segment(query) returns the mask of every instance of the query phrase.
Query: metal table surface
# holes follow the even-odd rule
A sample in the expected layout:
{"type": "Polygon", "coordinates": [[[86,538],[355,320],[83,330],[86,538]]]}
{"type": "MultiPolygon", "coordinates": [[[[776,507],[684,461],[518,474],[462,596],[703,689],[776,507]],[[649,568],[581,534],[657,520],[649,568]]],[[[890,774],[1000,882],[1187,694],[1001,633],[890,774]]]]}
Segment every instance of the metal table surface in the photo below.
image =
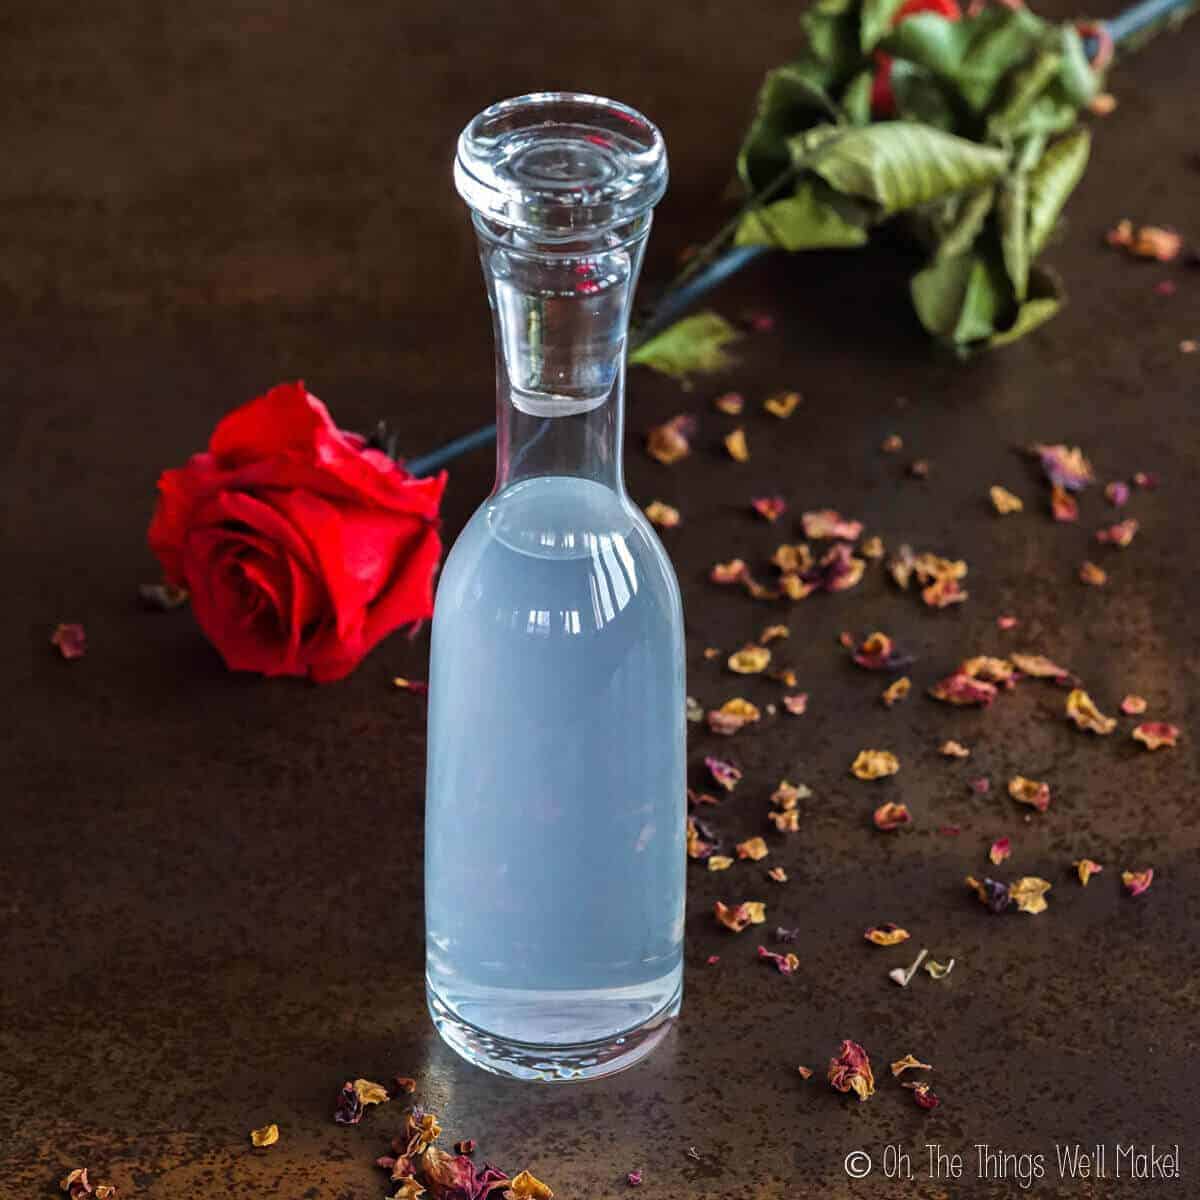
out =
{"type": "MultiPolygon", "coordinates": [[[[1193,1195],[1194,1184],[1059,1181],[1053,1143],[1181,1144],[1184,1170],[1196,1177],[1199,862],[1196,774],[1198,370],[1178,341],[1200,335],[1200,272],[1134,262],[1102,245],[1102,232],[1122,216],[1197,231],[1196,30],[1159,41],[1113,74],[1119,109],[1096,127],[1093,163],[1048,260],[1065,275],[1073,300],[1063,315],[1014,349],[959,365],[926,346],[906,305],[903,256],[818,254],[756,263],[713,298],[721,312],[771,311],[778,326],[747,341],[739,367],[689,392],[642,370],[631,375],[627,475],[634,498],[677,503],[686,520],[665,537],[685,592],[691,693],[710,706],[740,692],[764,702],[775,686],[731,677],[703,648],[735,649],[778,614],[705,578],[717,558],[762,559],[790,533],[748,513],[750,496],[777,489],[799,510],[834,506],[884,537],[968,559],[968,603],[930,612],[871,568],[859,589],[778,611],[810,710],[723,741],[693,727],[689,756],[731,751],[747,779],[712,817],[731,841],[763,831],[768,794],[783,775],[812,786],[800,834],[769,840],[792,880],[781,888],[748,863],[720,875],[691,867],[685,1013],[664,1047],[632,1072],[578,1088],[527,1086],[476,1072],[439,1044],[423,1011],[421,876],[423,704],[389,686],[392,675],[424,676],[428,638],[392,637],[345,683],[322,687],[226,674],[187,615],[141,612],[134,591],[155,573],[144,539],[157,472],[200,447],[219,414],[278,380],[302,375],[348,428],[394,417],[412,454],[488,421],[493,400],[491,331],[467,218],[448,181],[453,139],[464,120],[491,99],[547,85],[575,85],[625,98],[663,125],[672,159],[673,186],[658,215],[645,277],[661,281],[682,249],[711,232],[759,75],[794,43],[794,5],[504,6],[242,3],[16,5],[0,19],[0,125],[8,168],[0,182],[5,587],[0,592],[4,772],[0,861],[0,1196],[51,1196],[64,1169],[85,1163],[134,1198],[382,1196],[384,1175],[372,1164],[402,1124],[398,1102],[346,1130],[330,1118],[343,1079],[411,1074],[447,1130],[512,1172],[528,1166],[564,1197],[624,1195],[628,1170],[645,1170],[644,1197],[1016,1196],[1016,1182],[975,1178],[975,1143],[1051,1157],[1035,1195],[1193,1195]],[[1127,737],[1091,738],[1062,720],[1063,691],[1030,681],[986,712],[948,709],[922,693],[967,654],[1037,649],[1074,668],[1107,712],[1130,690],[1186,731],[1178,749],[1148,755],[1127,737]],[[1162,485],[1131,502],[1142,531],[1128,551],[1105,553],[1108,587],[1084,589],[1074,572],[1113,511],[1092,488],[1078,525],[1055,525],[1025,444],[1080,443],[1105,479],[1156,471],[1162,485]],[[1001,833],[1017,848],[998,875],[1042,875],[1054,884],[1047,914],[991,917],[962,885],[1001,833]],[[916,652],[913,697],[890,712],[876,700],[884,680],[850,666],[837,633],[885,628],[916,652]],[[798,926],[799,973],[787,979],[755,962],[756,930],[734,938],[712,920],[714,899],[766,899],[769,925],[798,926]],[[833,1094],[823,1069],[843,1037],[865,1044],[880,1082],[869,1104],[833,1094]],[[693,457],[666,469],[641,450],[647,428],[686,409],[702,417],[693,457]],[[732,386],[748,395],[749,464],[724,459],[711,395],[732,386]],[[922,1113],[885,1066],[910,1051],[933,1064],[940,1109],[922,1113]],[[921,945],[958,963],[950,979],[897,988],[886,975],[921,945]],[[1015,772],[1052,782],[1054,806],[1028,822],[1003,792],[1015,772]],[[860,784],[847,770],[859,748],[888,746],[904,764],[895,780],[860,784]],[[64,664],[45,643],[61,620],[87,624],[89,656],[64,664]],[[871,809],[885,797],[909,803],[915,826],[893,837],[871,828],[871,809]],[[966,1156],[965,1183],[927,1177],[926,1143],[966,1156]],[[890,919],[914,931],[906,946],[880,951],[861,940],[864,927],[890,919]],[[756,411],[762,395],[799,388],[805,404],[783,425],[756,411]],[[993,482],[1025,496],[1025,514],[999,520],[986,503],[993,482]],[[1134,901],[1119,886],[1121,867],[1154,865],[1154,888],[1134,901]],[[914,1180],[884,1179],[886,1145],[914,1155],[914,1180]],[[848,1182],[844,1156],[861,1147],[876,1158],[870,1178],[848,1182]],[[246,1132],[274,1120],[283,1136],[269,1151],[251,1151],[246,1132]],[[1084,853],[1107,867],[1084,891],[1069,870],[1084,853]],[[937,756],[947,736],[973,747],[963,765],[937,756]],[[916,456],[932,464],[924,482],[904,472],[916,456]],[[903,455],[879,453],[889,433],[903,435],[903,455]],[[993,792],[977,797],[966,781],[986,773],[993,792]]],[[[455,463],[443,516],[451,539],[491,484],[489,454],[455,463]]]]}

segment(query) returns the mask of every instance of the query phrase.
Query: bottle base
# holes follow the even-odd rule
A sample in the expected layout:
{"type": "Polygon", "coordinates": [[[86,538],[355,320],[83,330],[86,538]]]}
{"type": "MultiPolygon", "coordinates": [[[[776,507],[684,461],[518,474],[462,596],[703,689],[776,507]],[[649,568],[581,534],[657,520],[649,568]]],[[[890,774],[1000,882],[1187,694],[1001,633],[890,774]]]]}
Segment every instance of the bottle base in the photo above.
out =
{"type": "Polygon", "coordinates": [[[682,989],[681,983],[669,1002],[650,1017],[628,1030],[602,1039],[571,1044],[541,1044],[509,1039],[476,1027],[453,1011],[432,989],[427,987],[427,1005],[435,1027],[445,1043],[465,1060],[486,1071],[523,1080],[547,1082],[571,1082],[602,1078],[627,1069],[645,1057],[664,1039],[681,1009],[682,989]]]}

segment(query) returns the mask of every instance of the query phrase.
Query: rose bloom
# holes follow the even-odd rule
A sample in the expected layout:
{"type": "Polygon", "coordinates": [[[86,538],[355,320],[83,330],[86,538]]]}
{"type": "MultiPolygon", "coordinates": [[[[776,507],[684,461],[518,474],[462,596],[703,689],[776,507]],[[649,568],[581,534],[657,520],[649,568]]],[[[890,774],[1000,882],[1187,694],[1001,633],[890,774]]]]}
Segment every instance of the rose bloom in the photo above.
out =
{"type": "Polygon", "coordinates": [[[358,435],[337,429],[324,405],[299,382],[278,386],[226,416],[215,428],[206,451],[193,456],[184,467],[165,471],[158,481],[158,502],[148,537],[168,582],[188,589],[197,621],[230,669],[331,681],[347,675],[376,643],[396,629],[430,617],[433,606],[433,578],[441,553],[438,512],[446,474],[417,480],[358,435]]]}

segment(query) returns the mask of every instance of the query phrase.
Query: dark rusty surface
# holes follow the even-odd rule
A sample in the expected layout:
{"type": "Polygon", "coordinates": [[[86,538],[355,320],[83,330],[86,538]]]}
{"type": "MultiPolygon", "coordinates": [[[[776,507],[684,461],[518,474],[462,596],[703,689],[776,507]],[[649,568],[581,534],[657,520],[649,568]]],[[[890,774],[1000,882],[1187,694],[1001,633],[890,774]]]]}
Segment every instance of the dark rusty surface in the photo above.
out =
{"type": "MultiPolygon", "coordinates": [[[[490,334],[467,220],[448,183],[453,135],[485,101],[542,85],[575,84],[630,100],[665,126],[674,182],[652,240],[649,278],[715,226],[732,154],[761,69],[787,53],[793,6],[670,5],[397,6],[183,1],[169,5],[11,4],[0,19],[4,547],[4,777],[0,872],[0,1197],[48,1196],[66,1167],[84,1161],[135,1197],[372,1197],[384,1193],[374,1160],[400,1125],[401,1105],[373,1110],[356,1130],[329,1119],[342,1079],[412,1074],[448,1131],[514,1171],[528,1164],[564,1197],[623,1194],[628,1169],[645,1168],[645,1197],[1016,1195],[1017,1186],[974,1179],[974,1143],[1048,1154],[1054,1141],[1180,1143],[1190,1182],[1130,1185],[1129,1195],[1196,1195],[1198,833],[1195,804],[1197,369],[1176,344],[1200,333],[1200,272],[1132,263],[1099,244],[1118,216],[1192,226],[1200,209],[1193,88],[1198,29],[1159,43],[1114,74],[1120,109],[1098,127],[1093,165],[1049,260],[1067,276],[1075,302],[1061,318],[1017,348],[963,367],[928,352],[907,312],[900,259],[817,255],[756,266],[715,299],[728,314],[759,306],[778,314],[777,332],[753,339],[738,370],[691,393],[640,372],[632,379],[628,479],[635,497],[678,503],[686,523],[667,537],[686,595],[692,693],[706,703],[773,694],[703,661],[703,646],[736,647],[778,614],[704,581],[717,557],[763,558],[783,535],[746,512],[750,495],[779,489],[800,509],[834,505],[884,536],[968,558],[970,600],[959,610],[933,614],[871,573],[859,590],[796,607],[785,652],[812,698],[808,717],[776,720],[725,743],[748,777],[713,818],[731,838],[762,832],[768,793],[784,774],[815,789],[800,835],[769,840],[791,883],[765,883],[760,866],[691,875],[687,993],[680,1027],[651,1061],[616,1079],[569,1090],[525,1086],[481,1075],[439,1045],[423,1013],[420,870],[422,705],[388,686],[392,674],[423,676],[427,642],[392,638],[348,682],[323,688],[229,676],[183,614],[141,612],[134,589],[154,573],[143,539],[156,473],[200,446],[220,413],[279,379],[303,374],[348,427],[394,415],[415,453],[488,420],[492,395],[490,334]],[[848,665],[835,634],[879,626],[914,648],[916,693],[968,653],[1036,648],[1072,665],[1107,712],[1130,690],[1188,731],[1179,749],[1149,756],[1121,734],[1096,740],[1063,723],[1061,690],[1029,682],[985,713],[951,711],[918,695],[889,713],[876,700],[884,681],[848,665]],[[1164,484],[1132,502],[1143,531],[1129,550],[1101,552],[1111,586],[1085,590],[1073,575],[1111,509],[1089,491],[1078,527],[1053,525],[1022,445],[1037,439],[1081,442],[1106,479],[1152,469],[1164,484]],[[1054,883],[1047,915],[991,918],[960,884],[1005,832],[1017,850],[1000,875],[1041,874],[1054,883]],[[755,963],[755,931],[734,939],[711,922],[713,900],[767,899],[770,923],[799,926],[800,973],[787,980],[755,963]],[[861,1107],[828,1091],[822,1068],[842,1037],[863,1041],[881,1077],[878,1096],[861,1107]],[[697,453],[671,470],[644,457],[639,435],[684,407],[703,412],[697,453]],[[725,461],[708,396],[729,385],[751,397],[749,465],[725,461]],[[843,1156],[896,1142],[915,1155],[915,1181],[846,1183],[843,1156]],[[925,1116],[885,1073],[908,1050],[932,1062],[943,1108],[925,1116]],[[949,980],[897,989],[885,975],[921,946],[959,963],[949,980]],[[1002,791],[1014,771],[1052,782],[1051,811],[1027,822],[1002,791]],[[846,768],[866,745],[892,747],[904,763],[896,780],[858,784],[846,768]],[[92,647],[84,662],[64,664],[45,643],[57,620],[85,621],[92,647]],[[922,1177],[927,1140],[968,1156],[964,1183],[922,1177]],[[916,816],[912,832],[887,838],[869,827],[872,807],[902,796],[916,816]],[[806,404],[785,426],[756,411],[763,394],[798,386],[806,404]],[[909,926],[914,941],[894,951],[866,946],[861,930],[884,919],[909,926]],[[995,481],[1026,497],[1026,514],[1000,521],[985,504],[995,481]],[[1149,896],[1124,897],[1119,870],[1151,863],[1158,874],[1149,896]],[[1086,892],[1068,874],[1082,853],[1106,864],[1086,892]],[[248,1129],[278,1121],[280,1144],[252,1152],[248,1129]],[[936,756],[948,735],[975,748],[965,765],[936,756]],[[927,482],[905,477],[910,457],[931,460],[927,482]],[[906,439],[902,456],[877,451],[890,432],[906,439]],[[982,773],[995,789],[980,799],[965,784],[982,773]],[[1020,617],[1017,632],[996,631],[999,612],[1020,617]]],[[[483,453],[455,466],[444,517],[451,538],[490,484],[483,453]]],[[[1109,1196],[1124,1185],[1059,1184],[1052,1156],[1034,1195],[1109,1196]]],[[[717,741],[694,733],[695,762],[717,741]]]]}

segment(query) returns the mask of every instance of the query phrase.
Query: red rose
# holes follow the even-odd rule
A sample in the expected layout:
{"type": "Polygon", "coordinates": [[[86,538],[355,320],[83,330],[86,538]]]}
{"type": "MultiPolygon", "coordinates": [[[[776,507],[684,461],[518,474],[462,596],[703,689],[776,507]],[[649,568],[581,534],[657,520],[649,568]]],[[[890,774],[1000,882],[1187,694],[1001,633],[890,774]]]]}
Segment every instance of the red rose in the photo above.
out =
{"type": "MultiPolygon", "coordinates": [[[[896,105],[891,85],[892,57],[881,51],[875,53],[876,73],[873,81],[871,97],[871,112],[874,117],[883,119],[896,117],[896,105]]],[[[891,22],[893,27],[912,15],[923,12],[932,12],[952,22],[961,21],[962,13],[957,0],[906,0],[897,11],[891,22]]]]}
{"type": "Polygon", "coordinates": [[[159,501],[149,529],[149,541],[169,582],[189,589],[197,621],[230,669],[331,681],[347,675],[376,643],[398,627],[430,617],[433,605],[433,576],[441,554],[438,511],[446,476],[414,479],[381,451],[366,448],[362,436],[337,429],[324,405],[299,383],[280,385],[226,416],[212,433],[207,452],[194,455],[184,467],[165,471],[158,481],[159,501]]]}

